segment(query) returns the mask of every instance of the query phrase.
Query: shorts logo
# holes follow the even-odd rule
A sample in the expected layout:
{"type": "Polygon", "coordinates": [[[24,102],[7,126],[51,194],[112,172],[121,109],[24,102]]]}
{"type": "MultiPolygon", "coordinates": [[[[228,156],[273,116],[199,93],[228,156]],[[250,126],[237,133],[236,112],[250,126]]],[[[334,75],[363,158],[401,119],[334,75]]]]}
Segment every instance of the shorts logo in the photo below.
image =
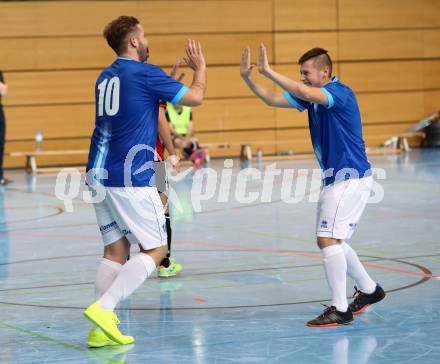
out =
{"type": "Polygon", "coordinates": [[[127,229],[123,229],[121,232],[125,235],[127,235],[131,234],[131,231],[127,229]]]}
{"type": "Polygon", "coordinates": [[[116,226],[117,226],[117,223],[114,221],[106,225],[100,226],[99,228],[102,234],[104,234],[110,231],[116,226]]]}
{"type": "Polygon", "coordinates": [[[321,223],[321,228],[327,229],[328,228],[327,224],[328,224],[326,220],[322,220],[321,223]]]}
{"type": "Polygon", "coordinates": [[[357,224],[355,223],[351,223],[350,222],[349,227],[354,230],[356,228],[357,224]]]}

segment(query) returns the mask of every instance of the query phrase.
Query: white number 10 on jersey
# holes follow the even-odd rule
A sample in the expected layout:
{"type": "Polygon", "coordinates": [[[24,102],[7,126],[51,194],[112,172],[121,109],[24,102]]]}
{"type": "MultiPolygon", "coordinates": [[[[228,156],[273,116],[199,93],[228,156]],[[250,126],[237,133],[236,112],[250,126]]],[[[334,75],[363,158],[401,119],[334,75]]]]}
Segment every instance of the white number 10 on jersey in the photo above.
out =
{"type": "Polygon", "coordinates": [[[104,79],[97,87],[99,91],[98,110],[98,116],[103,116],[105,111],[106,115],[110,116],[114,116],[118,112],[119,108],[120,88],[120,79],[116,76],[110,79],[104,79]]]}

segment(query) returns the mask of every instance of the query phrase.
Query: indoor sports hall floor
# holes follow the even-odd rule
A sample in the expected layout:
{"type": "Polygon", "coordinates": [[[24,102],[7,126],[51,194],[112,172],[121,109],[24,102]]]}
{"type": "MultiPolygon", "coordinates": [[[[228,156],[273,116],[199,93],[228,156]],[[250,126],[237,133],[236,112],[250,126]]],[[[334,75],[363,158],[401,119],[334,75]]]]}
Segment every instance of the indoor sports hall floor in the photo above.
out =
{"type": "MultiPolygon", "coordinates": [[[[356,318],[353,324],[337,328],[307,328],[304,323],[322,311],[321,303],[328,303],[329,295],[319,254],[313,238],[316,205],[305,198],[300,202],[290,204],[280,201],[280,180],[276,178],[271,202],[257,201],[251,204],[239,204],[234,197],[229,202],[205,201],[201,213],[192,213],[190,207],[191,175],[174,185],[182,204],[180,210],[174,213],[174,257],[185,266],[181,275],[171,279],[150,278],[120,309],[121,330],[135,336],[135,346],[97,349],[88,349],[85,342],[90,324],[82,316],[83,309],[93,301],[93,282],[102,247],[92,206],[76,199],[73,213],[65,212],[63,203],[54,196],[55,175],[42,174],[33,179],[20,170],[6,173],[15,183],[1,190],[0,277],[0,363],[151,363],[206,364],[241,363],[357,363],[440,363],[440,303],[440,150],[416,150],[399,156],[371,157],[373,164],[386,170],[387,178],[380,181],[385,193],[382,203],[368,205],[351,243],[368,266],[370,273],[388,292],[387,299],[356,318]]],[[[317,168],[313,160],[277,162],[281,168],[317,168]]],[[[261,189],[262,180],[249,182],[248,192],[261,189]]],[[[211,166],[219,172],[223,161],[212,161],[211,166]]],[[[240,170],[235,160],[233,181],[240,170]]],[[[352,292],[353,283],[349,281],[348,294],[352,292]]]]}

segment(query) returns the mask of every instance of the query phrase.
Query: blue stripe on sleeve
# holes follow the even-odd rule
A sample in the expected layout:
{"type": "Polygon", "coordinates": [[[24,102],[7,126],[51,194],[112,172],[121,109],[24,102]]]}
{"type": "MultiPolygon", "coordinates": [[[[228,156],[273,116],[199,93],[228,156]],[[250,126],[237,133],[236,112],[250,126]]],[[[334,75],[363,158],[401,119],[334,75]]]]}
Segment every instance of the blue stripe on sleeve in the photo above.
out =
{"type": "Polygon", "coordinates": [[[323,87],[321,87],[321,90],[326,94],[327,98],[327,103],[326,108],[329,109],[334,106],[334,100],[332,94],[327,90],[323,87]]]}
{"type": "Polygon", "coordinates": [[[174,97],[171,101],[172,104],[178,104],[181,100],[185,94],[188,90],[188,87],[184,85],[174,97]]]}
{"type": "Polygon", "coordinates": [[[283,95],[288,102],[295,107],[295,108],[301,112],[305,110],[305,108],[297,102],[297,100],[287,91],[286,90],[283,94],[283,95]]]}

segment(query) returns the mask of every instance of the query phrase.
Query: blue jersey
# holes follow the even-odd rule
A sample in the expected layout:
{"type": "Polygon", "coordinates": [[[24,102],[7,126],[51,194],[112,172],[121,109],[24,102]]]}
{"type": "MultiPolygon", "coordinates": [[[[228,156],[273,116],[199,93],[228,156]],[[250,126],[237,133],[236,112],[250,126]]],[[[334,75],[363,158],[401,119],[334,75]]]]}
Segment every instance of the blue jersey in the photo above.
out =
{"type": "Polygon", "coordinates": [[[352,178],[361,178],[371,174],[371,166],[366,156],[365,145],[362,134],[362,127],[359,109],[355,95],[349,87],[341,83],[337,78],[333,77],[331,82],[321,88],[327,96],[328,100],[327,105],[314,104],[300,99],[285,91],[283,95],[292,105],[300,111],[308,110],[309,126],[311,139],[315,154],[324,173],[324,184],[328,185],[340,180],[344,180],[352,178]]]}
{"type": "Polygon", "coordinates": [[[87,167],[87,172],[93,169],[93,177],[105,186],[116,187],[132,186],[136,187],[155,186],[154,173],[152,166],[157,137],[159,100],[165,100],[174,103],[178,103],[189,88],[167,76],[159,67],[150,64],[146,64],[124,57],[118,57],[116,61],[104,70],[97,79],[95,92],[96,102],[96,119],[95,128],[92,136],[87,167]]]}

